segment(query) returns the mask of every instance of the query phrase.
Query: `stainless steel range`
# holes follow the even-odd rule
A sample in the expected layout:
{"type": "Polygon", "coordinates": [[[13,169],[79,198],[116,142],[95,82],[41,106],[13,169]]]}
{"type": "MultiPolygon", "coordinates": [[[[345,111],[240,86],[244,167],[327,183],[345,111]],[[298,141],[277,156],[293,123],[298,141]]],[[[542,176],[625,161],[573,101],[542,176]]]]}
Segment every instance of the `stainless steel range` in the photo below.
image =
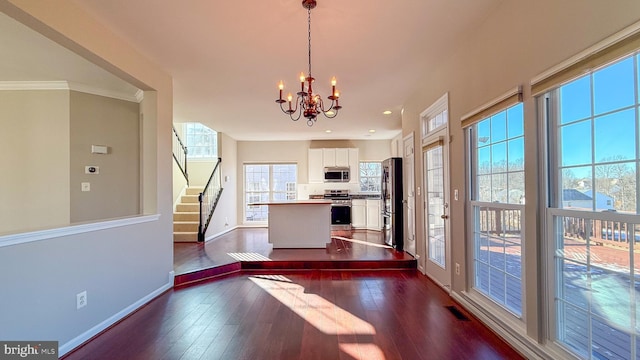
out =
{"type": "Polygon", "coordinates": [[[328,199],[332,201],[331,210],[331,230],[351,230],[351,196],[348,190],[324,190],[324,199],[328,199]]]}

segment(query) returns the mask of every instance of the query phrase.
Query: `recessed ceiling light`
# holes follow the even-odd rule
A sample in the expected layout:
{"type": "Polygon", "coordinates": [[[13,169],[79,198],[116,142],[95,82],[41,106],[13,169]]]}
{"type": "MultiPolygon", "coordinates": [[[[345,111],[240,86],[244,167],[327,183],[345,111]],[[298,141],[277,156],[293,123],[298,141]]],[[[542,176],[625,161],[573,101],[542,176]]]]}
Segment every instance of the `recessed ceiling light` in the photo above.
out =
{"type": "Polygon", "coordinates": [[[327,133],[331,133],[333,131],[329,129],[328,129],[324,131],[327,133]]]}
{"type": "Polygon", "coordinates": [[[387,110],[383,112],[384,115],[388,115],[392,113],[392,111],[388,110],[387,110]]]}
{"type": "Polygon", "coordinates": [[[375,129],[371,129],[370,128],[369,133],[374,133],[377,131],[375,129]]]}

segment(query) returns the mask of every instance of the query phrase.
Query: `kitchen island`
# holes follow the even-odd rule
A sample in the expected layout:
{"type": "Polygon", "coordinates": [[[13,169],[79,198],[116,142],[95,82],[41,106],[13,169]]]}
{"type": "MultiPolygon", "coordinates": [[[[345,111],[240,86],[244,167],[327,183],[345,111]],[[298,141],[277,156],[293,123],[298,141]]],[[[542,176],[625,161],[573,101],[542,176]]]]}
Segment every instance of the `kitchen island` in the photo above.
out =
{"type": "Polygon", "coordinates": [[[331,201],[319,199],[305,200],[277,201],[254,203],[249,205],[265,205],[269,206],[268,215],[268,226],[269,242],[273,244],[273,248],[325,248],[331,237],[331,201]]]}

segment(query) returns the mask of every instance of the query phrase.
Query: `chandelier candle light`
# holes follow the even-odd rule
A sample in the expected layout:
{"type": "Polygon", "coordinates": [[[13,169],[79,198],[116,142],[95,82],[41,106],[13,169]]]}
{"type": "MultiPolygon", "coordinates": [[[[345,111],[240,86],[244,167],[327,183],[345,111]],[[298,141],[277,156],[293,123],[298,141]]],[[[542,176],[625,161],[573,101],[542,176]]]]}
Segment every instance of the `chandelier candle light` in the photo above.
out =
{"type": "Polygon", "coordinates": [[[291,92],[287,96],[287,100],[283,99],[284,82],[280,81],[278,85],[279,91],[279,97],[276,101],[280,106],[281,110],[286,114],[288,114],[293,121],[299,120],[302,114],[307,120],[307,125],[312,127],[315,122],[317,117],[321,112],[326,118],[333,118],[337,116],[338,111],[343,107],[339,105],[339,93],[336,89],[336,77],[332,78],[331,82],[332,94],[326,98],[331,100],[331,105],[326,109],[324,103],[320,95],[313,93],[312,85],[315,79],[312,77],[311,66],[311,9],[315,8],[317,4],[317,0],[302,0],[302,6],[308,10],[308,76],[301,72],[300,76],[301,90],[297,93],[297,97],[295,101],[295,107],[292,106],[293,98],[291,92]],[[288,108],[282,105],[288,101],[288,108]]]}

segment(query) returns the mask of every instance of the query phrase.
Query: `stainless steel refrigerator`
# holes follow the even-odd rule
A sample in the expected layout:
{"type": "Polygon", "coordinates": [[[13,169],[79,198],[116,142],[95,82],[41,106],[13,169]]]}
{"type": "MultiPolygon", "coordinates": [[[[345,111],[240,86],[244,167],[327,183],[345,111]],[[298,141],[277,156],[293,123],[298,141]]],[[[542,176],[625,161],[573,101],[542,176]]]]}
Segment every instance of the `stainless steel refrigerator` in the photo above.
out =
{"type": "Polygon", "coordinates": [[[403,196],[402,173],[402,158],[396,157],[382,161],[381,187],[382,207],[382,217],[383,221],[382,232],[384,242],[399,251],[403,251],[403,196]]]}

